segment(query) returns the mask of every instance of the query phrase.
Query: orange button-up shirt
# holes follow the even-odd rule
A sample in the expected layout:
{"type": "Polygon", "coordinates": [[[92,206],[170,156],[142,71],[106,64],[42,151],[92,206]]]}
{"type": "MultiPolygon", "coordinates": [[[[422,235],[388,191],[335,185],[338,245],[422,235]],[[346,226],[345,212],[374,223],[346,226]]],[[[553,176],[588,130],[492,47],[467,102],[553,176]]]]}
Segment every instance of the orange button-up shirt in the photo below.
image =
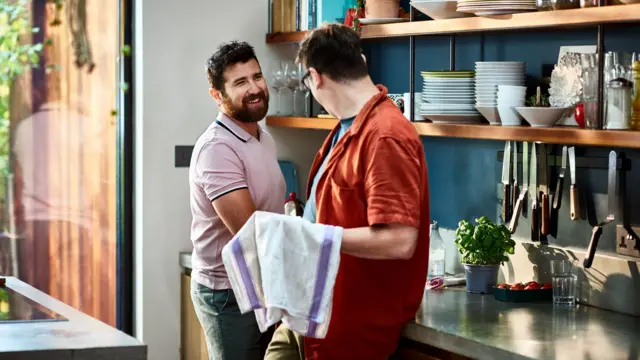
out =
{"type": "MultiPolygon", "coordinates": [[[[305,338],[305,359],[330,360],[368,360],[387,359],[395,350],[403,325],[413,319],[419,307],[424,291],[428,266],[430,218],[426,159],[421,141],[414,127],[387,96],[387,89],[379,85],[380,93],[370,99],[356,117],[352,125],[331,150],[331,142],[339,128],[334,129],[315,158],[309,178],[314,179],[324,158],[329,154],[325,168],[318,181],[316,192],[317,222],[349,228],[366,227],[385,224],[402,224],[419,228],[418,242],[413,257],[408,260],[371,260],[343,254],[334,288],[332,315],[327,335],[324,339],[305,338]]],[[[310,179],[307,190],[308,196],[313,183],[310,179]]]]}

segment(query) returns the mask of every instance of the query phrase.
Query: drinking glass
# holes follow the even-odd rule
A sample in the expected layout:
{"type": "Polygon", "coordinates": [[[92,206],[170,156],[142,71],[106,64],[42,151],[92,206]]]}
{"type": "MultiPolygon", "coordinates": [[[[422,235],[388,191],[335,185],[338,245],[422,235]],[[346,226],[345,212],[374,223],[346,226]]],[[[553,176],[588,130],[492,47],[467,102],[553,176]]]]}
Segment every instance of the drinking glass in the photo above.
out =
{"type": "Polygon", "coordinates": [[[583,101],[584,107],[585,127],[589,129],[599,129],[603,127],[598,120],[598,98],[597,94],[598,88],[598,71],[597,54],[581,54],[581,62],[583,82],[583,101]]]}
{"type": "Polygon", "coordinates": [[[553,303],[557,305],[567,306],[571,307],[575,306],[576,300],[577,275],[576,275],[573,263],[568,260],[551,260],[553,303]]]}
{"type": "Polygon", "coordinates": [[[293,92],[291,86],[291,77],[293,70],[293,66],[290,62],[282,61],[280,67],[283,75],[282,84],[280,91],[280,103],[278,107],[280,116],[289,116],[293,115],[293,92]]]}
{"type": "Polygon", "coordinates": [[[275,91],[274,92],[274,98],[275,108],[273,112],[276,115],[282,115],[281,100],[281,89],[284,85],[284,73],[280,68],[272,72],[272,87],[275,91]]]}
{"type": "Polygon", "coordinates": [[[309,105],[309,98],[310,92],[308,88],[302,82],[302,78],[304,75],[302,64],[298,64],[295,81],[294,92],[294,116],[310,116],[309,105]]]}

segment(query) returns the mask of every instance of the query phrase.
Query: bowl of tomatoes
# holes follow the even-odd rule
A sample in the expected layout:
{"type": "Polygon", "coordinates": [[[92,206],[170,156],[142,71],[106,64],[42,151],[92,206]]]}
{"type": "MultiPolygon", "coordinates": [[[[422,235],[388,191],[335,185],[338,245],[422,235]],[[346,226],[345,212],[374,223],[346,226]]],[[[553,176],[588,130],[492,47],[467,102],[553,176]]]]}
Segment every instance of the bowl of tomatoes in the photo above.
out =
{"type": "Polygon", "coordinates": [[[535,281],[531,281],[526,283],[503,284],[497,285],[494,289],[494,297],[496,300],[508,302],[551,302],[552,298],[552,288],[551,284],[544,283],[542,284],[535,281]]]}

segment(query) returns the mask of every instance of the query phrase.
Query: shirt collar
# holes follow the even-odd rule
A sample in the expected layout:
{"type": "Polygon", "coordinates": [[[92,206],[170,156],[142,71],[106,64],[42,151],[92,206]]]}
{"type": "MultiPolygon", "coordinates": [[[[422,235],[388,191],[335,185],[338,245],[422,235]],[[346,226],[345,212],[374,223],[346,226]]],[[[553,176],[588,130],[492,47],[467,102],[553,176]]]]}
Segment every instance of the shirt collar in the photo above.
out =
{"type": "MultiPolygon", "coordinates": [[[[230,132],[241,141],[246,142],[253,136],[245,130],[240,126],[233,120],[228,116],[220,111],[216,119],[216,123],[225,129],[230,132]]],[[[258,124],[258,132],[261,133],[263,132],[262,128],[258,124]]]]}

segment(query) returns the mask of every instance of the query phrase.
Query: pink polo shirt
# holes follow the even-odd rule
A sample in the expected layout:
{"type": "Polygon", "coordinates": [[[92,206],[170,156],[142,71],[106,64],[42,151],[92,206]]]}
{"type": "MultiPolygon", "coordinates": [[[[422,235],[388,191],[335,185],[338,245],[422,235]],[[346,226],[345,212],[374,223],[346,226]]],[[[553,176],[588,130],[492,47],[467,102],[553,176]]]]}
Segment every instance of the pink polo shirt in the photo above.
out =
{"type": "Polygon", "coordinates": [[[265,130],[259,128],[259,140],[248,133],[227,116],[221,113],[216,119],[197,140],[192,153],[189,173],[190,195],[190,204],[192,215],[191,238],[193,243],[192,262],[192,278],[199,283],[212,289],[231,289],[221,256],[223,246],[232,239],[232,235],[214,209],[212,201],[219,197],[236,190],[248,188],[257,210],[279,213],[283,213],[286,187],[284,177],[278,164],[274,140],[265,130]]]}

